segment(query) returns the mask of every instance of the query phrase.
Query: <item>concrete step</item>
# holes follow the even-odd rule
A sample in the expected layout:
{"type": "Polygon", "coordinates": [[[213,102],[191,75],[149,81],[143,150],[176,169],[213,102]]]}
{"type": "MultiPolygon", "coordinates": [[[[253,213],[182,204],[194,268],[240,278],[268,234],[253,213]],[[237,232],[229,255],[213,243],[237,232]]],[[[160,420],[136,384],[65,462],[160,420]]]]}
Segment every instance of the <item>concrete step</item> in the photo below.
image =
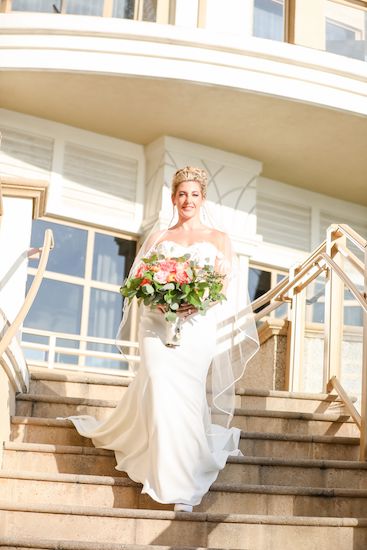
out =
{"type": "Polygon", "coordinates": [[[47,533],[52,540],[77,540],[98,543],[111,543],[147,545],[151,544],[173,546],[180,544],[184,546],[246,549],[267,550],[312,550],[364,550],[367,546],[367,520],[363,518],[333,518],[232,514],[220,514],[196,512],[191,513],[167,511],[70,506],[66,505],[28,505],[4,502],[0,502],[0,538],[15,536],[21,533],[24,538],[39,537],[41,533],[47,533]]]}
{"type": "Polygon", "coordinates": [[[346,410],[344,404],[336,394],[312,393],[302,393],[272,390],[251,389],[236,387],[236,407],[254,410],[254,409],[280,411],[291,411],[315,413],[325,413],[346,414],[346,410]]]}
{"type": "Polygon", "coordinates": [[[359,449],[360,437],[345,437],[322,435],[312,435],[252,432],[242,432],[241,437],[240,446],[241,450],[245,456],[271,457],[275,458],[290,457],[294,459],[313,459],[336,460],[349,460],[351,461],[359,459],[359,449]]]}
{"type": "Polygon", "coordinates": [[[213,549],[200,547],[166,546],[127,544],[86,542],[81,541],[53,540],[36,537],[26,538],[15,536],[13,537],[1,537],[0,542],[0,548],[3,550],[24,550],[28,549],[37,550],[228,550],[226,549],[213,549]]]}
{"type": "MultiPolygon", "coordinates": [[[[195,507],[196,512],[244,514],[333,517],[367,517],[367,490],[346,488],[342,489],[313,487],[302,487],[271,485],[258,485],[215,482],[203,499],[201,504],[195,507]]],[[[18,471],[0,471],[0,490],[2,497],[10,502],[20,502],[33,505],[38,504],[87,506],[91,502],[103,508],[172,509],[174,505],[157,503],[145,494],[141,494],[142,485],[134,482],[128,478],[118,477],[63,474],[33,473],[18,471]]]]}
{"type": "Polygon", "coordinates": [[[359,437],[360,433],[358,427],[349,416],[336,414],[326,413],[325,414],[287,411],[268,411],[244,409],[236,409],[232,424],[245,432],[255,432],[306,435],[331,435],[359,437]]]}
{"type": "MultiPolygon", "coordinates": [[[[121,399],[132,378],[120,376],[90,374],[73,372],[57,369],[36,369],[32,368],[31,374],[30,393],[40,395],[50,395],[114,401],[121,399]]],[[[239,386],[236,390],[236,407],[243,408],[270,410],[288,410],[293,411],[322,413],[327,411],[337,413],[344,413],[345,409],[343,404],[336,394],[317,394],[297,393],[282,391],[247,389],[239,386]]]]}
{"type": "Polygon", "coordinates": [[[110,375],[76,372],[59,369],[45,369],[31,367],[30,393],[72,397],[79,397],[87,399],[96,399],[119,400],[129,385],[131,378],[119,375],[114,376],[110,375]]]}
{"type": "Polygon", "coordinates": [[[13,537],[2,537],[0,540],[0,548],[3,550],[24,550],[28,549],[37,550],[227,550],[225,549],[213,549],[200,547],[167,546],[126,544],[100,543],[77,541],[65,541],[67,540],[54,541],[37,537],[32,537],[32,539],[17,536],[13,537]]]}
{"type": "MultiPolygon", "coordinates": [[[[263,485],[290,485],[307,487],[344,488],[367,489],[367,464],[354,461],[270,458],[264,457],[229,457],[225,468],[219,473],[218,481],[237,483],[263,485]]],[[[5,451],[4,470],[24,470],[26,465],[27,471],[32,472],[68,473],[77,474],[124,476],[125,474],[118,472],[114,469],[116,462],[112,452],[91,447],[46,445],[43,449],[38,444],[31,446],[27,452],[22,448],[18,451],[7,448],[5,451]],[[12,452],[14,460],[8,459],[12,452]]]]}
{"type": "MultiPolygon", "coordinates": [[[[349,416],[336,413],[316,413],[251,409],[236,408],[232,424],[247,432],[264,432],[300,434],[329,435],[350,436],[359,437],[359,429],[349,416]]],[[[29,394],[21,394],[17,397],[16,416],[22,416],[44,418],[55,418],[86,414],[90,415],[102,420],[108,418],[116,406],[116,402],[103,400],[29,394]]]]}
{"type": "MultiPolygon", "coordinates": [[[[11,440],[19,442],[71,445],[93,446],[91,439],[80,436],[70,421],[51,418],[45,418],[14,416],[12,420],[11,440]]],[[[268,417],[261,417],[263,432],[250,429],[244,431],[244,437],[255,432],[256,442],[251,441],[251,434],[248,445],[249,450],[242,437],[240,443],[242,452],[247,455],[251,455],[250,446],[259,444],[263,448],[264,452],[251,453],[256,455],[266,456],[265,451],[269,449],[270,442],[275,440],[279,450],[284,442],[289,442],[290,447],[292,441],[297,442],[305,448],[305,444],[312,444],[312,448],[319,443],[325,445],[332,444],[332,434],[322,435],[315,435],[306,433],[308,426],[307,421],[298,420],[299,429],[300,433],[292,433],[290,428],[296,429],[292,422],[292,418],[289,422],[284,418],[275,418],[275,422],[264,425],[268,417]],[[280,429],[283,421],[284,432],[271,432],[271,427],[280,429]],[[265,431],[266,426],[269,431],[265,431]]],[[[331,430],[337,434],[336,444],[340,441],[342,445],[347,444],[349,438],[352,446],[358,445],[358,437],[348,436],[340,437],[343,430],[331,430]]],[[[329,422],[321,421],[318,425],[327,429],[329,422]]],[[[354,424],[348,423],[348,427],[355,433],[354,424]]]]}

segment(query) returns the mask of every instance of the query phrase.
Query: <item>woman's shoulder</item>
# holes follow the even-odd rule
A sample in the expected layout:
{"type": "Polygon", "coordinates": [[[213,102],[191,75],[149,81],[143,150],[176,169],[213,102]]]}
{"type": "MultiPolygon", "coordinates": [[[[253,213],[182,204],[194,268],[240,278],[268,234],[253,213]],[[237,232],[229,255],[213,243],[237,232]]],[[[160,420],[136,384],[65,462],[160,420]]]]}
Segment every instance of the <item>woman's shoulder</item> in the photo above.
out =
{"type": "Polygon", "coordinates": [[[230,239],[227,233],[224,232],[214,228],[210,228],[211,238],[212,242],[216,245],[218,249],[223,251],[227,248],[230,243],[230,239]]]}

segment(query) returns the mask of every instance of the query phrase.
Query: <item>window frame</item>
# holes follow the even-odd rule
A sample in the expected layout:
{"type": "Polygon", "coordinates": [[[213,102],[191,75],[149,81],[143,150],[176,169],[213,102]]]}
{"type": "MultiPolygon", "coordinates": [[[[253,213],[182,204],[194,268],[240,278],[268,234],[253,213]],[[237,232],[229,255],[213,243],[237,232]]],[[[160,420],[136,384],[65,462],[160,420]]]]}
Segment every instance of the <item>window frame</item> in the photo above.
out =
{"type": "MultiPolygon", "coordinates": [[[[44,279],[47,279],[70,284],[75,284],[83,287],[82,294],[82,306],[80,328],[79,334],[82,338],[78,349],[84,352],[87,348],[88,343],[84,338],[88,338],[88,333],[91,293],[93,288],[118,293],[121,285],[94,280],[92,277],[93,271],[93,259],[95,235],[97,233],[120,238],[130,241],[134,241],[138,246],[139,240],[139,235],[130,235],[124,232],[111,230],[97,225],[71,221],[65,218],[48,216],[38,218],[38,220],[46,222],[55,223],[69,227],[73,227],[87,231],[85,266],[84,277],[69,275],[57,272],[45,270],[44,279]]],[[[78,363],[74,368],[80,368],[85,366],[85,355],[78,355],[78,363]]],[[[38,268],[27,265],[27,275],[34,276],[38,268]]],[[[32,329],[25,325],[27,331],[32,329]]]]}
{"type": "MultiPolygon", "coordinates": [[[[254,262],[250,261],[247,269],[258,269],[258,270],[270,272],[270,288],[269,290],[278,284],[277,277],[279,275],[283,275],[285,278],[288,274],[288,270],[283,268],[267,264],[264,264],[260,262],[254,262]]],[[[282,305],[280,303],[279,307],[272,311],[264,318],[276,319],[276,312],[282,305]]]]}

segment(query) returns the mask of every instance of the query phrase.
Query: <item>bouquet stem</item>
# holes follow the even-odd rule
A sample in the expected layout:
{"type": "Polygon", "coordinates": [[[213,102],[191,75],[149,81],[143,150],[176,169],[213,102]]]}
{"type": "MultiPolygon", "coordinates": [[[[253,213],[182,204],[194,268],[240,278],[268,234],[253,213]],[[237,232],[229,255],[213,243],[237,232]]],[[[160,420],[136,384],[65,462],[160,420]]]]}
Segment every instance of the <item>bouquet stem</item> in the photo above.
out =
{"type": "Polygon", "coordinates": [[[181,341],[181,330],[182,322],[181,318],[177,316],[176,321],[166,321],[166,334],[165,345],[168,347],[176,347],[180,345],[181,341]]]}

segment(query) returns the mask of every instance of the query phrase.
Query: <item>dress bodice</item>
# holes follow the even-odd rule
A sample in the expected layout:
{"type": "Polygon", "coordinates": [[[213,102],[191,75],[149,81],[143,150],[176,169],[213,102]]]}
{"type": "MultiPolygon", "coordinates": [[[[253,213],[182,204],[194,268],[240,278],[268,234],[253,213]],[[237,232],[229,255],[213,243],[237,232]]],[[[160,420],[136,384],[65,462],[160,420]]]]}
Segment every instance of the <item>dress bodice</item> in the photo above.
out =
{"type": "Polygon", "coordinates": [[[213,266],[217,257],[221,257],[223,255],[212,242],[206,241],[200,241],[193,243],[190,245],[184,245],[175,241],[169,240],[163,240],[156,245],[156,251],[161,254],[167,257],[176,257],[181,256],[184,254],[190,254],[190,259],[196,262],[200,265],[208,264],[213,266]]]}

